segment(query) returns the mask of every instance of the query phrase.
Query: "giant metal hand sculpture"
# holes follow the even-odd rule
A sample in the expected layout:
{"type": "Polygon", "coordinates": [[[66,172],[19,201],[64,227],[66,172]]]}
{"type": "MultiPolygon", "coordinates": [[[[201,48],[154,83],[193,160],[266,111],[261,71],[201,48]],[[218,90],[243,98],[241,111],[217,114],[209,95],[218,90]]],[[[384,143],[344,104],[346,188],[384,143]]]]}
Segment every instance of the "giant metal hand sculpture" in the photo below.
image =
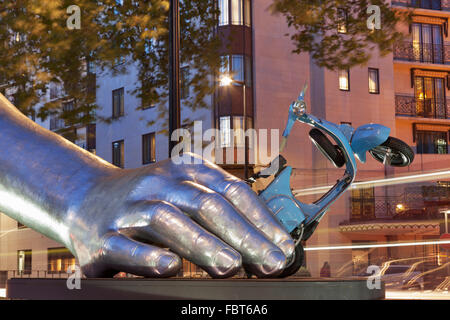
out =
{"type": "Polygon", "coordinates": [[[294,250],[293,240],[255,193],[243,182],[210,163],[176,165],[168,160],[140,169],[122,170],[110,164],[36,124],[24,116],[0,93],[0,211],[33,229],[65,245],[78,259],[84,273],[87,277],[100,277],[111,276],[120,271],[150,277],[165,277],[175,275],[181,267],[181,256],[195,263],[214,277],[228,277],[234,275],[242,265],[250,272],[261,277],[275,276],[281,272],[294,250]]]}

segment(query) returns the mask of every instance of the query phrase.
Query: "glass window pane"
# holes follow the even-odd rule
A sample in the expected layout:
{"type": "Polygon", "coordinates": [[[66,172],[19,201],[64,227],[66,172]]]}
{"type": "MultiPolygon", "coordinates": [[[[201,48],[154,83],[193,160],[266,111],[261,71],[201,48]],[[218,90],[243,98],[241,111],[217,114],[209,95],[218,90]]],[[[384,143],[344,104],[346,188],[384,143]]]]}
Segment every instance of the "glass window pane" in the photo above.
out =
{"type": "Polygon", "coordinates": [[[245,9],[244,7],[245,13],[245,25],[249,27],[251,26],[251,0],[245,0],[245,9]]]}
{"type": "Polygon", "coordinates": [[[448,154],[448,142],[447,133],[445,132],[421,131],[417,131],[417,154],[448,154]]]}
{"type": "Polygon", "coordinates": [[[234,25],[242,25],[243,23],[243,5],[242,0],[231,0],[231,23],[234,25]]]}
{"type": "Polygon", "coordinates": [[[244,60],[242,55],[233,55],[232,58],[232,67],[233,79],[237,81],[244,81],[244,60]]]}
{"type": "Polygon", "coordinates": [[[339,73],[339,88],[340,90],[349,91],[349,71],[347,70],[340,70],[339,73]]]}
{"type": "Polygon", "coordinates": [[[241,116],[237,116],[233,117],[233,129],[235,141],[235,145],[239,147],[245,146],[244,145],[244,134],[243,121],[243,117],[241,116]]]}
{"type": "Polygon", "coordinates": [[[220,140],[221,146],[222,148],[227,147],[231,147],[231,134],[230,117],[220,117],[220,122],[219,126],[220,134],[220,140]]]}
{"type": "Polygon", "coordinates": [[[118,142],[113,142],[112,147],[113,159],[112,163],[118,167],[123,168],[124,166],[124,142],[122,141],[116,141],[118,142]]]}
{"type": "Polygon", "coordinates": [[[113,93],[113,117],[119,117],[124,115],[124,88],[119,88],[121,89],[114,90],[113,93]]]}
{"type": "Polygon", "coordinates": [[[347,33],[347,14],[345,10],[343,9],[339,9],[337,10],[338,18],[338,32],[341,33],[347,33]]]}
{"type": "Polygon", "coordinates": [[[219,0],[218,4],[220,12],[219,21],[219,26],[222,25],[228,25],[229,23],[229,8],[228,6],[229,0],[219,0]]]}
{"type": "Polygon", "coordinates": [[[156,161],[155,152],[155,133],[148,133],[150,134],[143,135],[142,138],[142,146],[143,160],[143,164],[147,164],[152,163],[156,161]]]}
{"type": "Polygon", "coordinates": [[[372,93],[379,93],[379,88],[378,69],[369,69],[369,92],[372,93]]]}
{"type": "Polygon", "coordinates": [[[220,85],[223,86],[224,84],[219,80],[224,76],[230,76],[230,56],[226,55],[228,56],[221,56],[221,64],[220,66],[218,80],[220,85]]]}

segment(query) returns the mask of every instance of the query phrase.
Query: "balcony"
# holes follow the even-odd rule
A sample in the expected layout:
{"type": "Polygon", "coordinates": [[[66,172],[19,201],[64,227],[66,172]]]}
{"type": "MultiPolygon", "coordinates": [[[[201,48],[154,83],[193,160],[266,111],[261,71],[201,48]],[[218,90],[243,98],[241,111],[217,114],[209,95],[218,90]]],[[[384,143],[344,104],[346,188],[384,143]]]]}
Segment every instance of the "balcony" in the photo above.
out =
{"type": "Polygon", "coordinates": [[[436,10],[443,11],[450,11],[450,5],[445,0],[443,4],[442,1],[438,0],[393,0],[391,5],[394,5],[404,7],[410,7],[420,9],[436,10]]]}
{"type": "Polygon", "coordinates": [[[415,62],[424,63],[437,64],[450,65],[450,45],[444,44],[434,44],[418,43],[414,43],[410,41],[402,41],[404,42],[399,42],[394,45],[394,60],[415,62]]]}
{"type": "Polygon", "coordinates": [[[450,105],[448,100],[441,101],[432,99],[417,99],[413,96],[401,95],[396,95],[395,99],[396,111],[396,116],[402,116],[417,117],[439,119],[450,119],[450,105]]]}

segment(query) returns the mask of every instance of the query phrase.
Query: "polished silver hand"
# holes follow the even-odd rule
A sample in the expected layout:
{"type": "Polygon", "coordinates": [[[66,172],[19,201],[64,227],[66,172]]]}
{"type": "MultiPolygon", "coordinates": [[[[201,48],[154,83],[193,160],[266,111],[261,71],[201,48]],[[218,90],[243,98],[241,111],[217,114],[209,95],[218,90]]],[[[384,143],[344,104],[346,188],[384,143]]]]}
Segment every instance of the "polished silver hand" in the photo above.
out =
{"type": "Polygon", "coordinates": [[[294,242],[259,197],[243,182],[214,165],[191,156],[193,164],[176,164],[169,160],[139,169],[122,170],[81,149],[55,134],[39,126],[24,116],[0,94],[0,211],[28,226],[65,245],[77,257],[86,276],[91,277],[111,276],[120,271],[150,277],[165,277],[175,275],[181,267],[181,257],[188,259],[201,267],[213,277],[228,277],[234,275],[242,265],[249,271],[261,277],[277,276],[294,252],[294,242]]]}

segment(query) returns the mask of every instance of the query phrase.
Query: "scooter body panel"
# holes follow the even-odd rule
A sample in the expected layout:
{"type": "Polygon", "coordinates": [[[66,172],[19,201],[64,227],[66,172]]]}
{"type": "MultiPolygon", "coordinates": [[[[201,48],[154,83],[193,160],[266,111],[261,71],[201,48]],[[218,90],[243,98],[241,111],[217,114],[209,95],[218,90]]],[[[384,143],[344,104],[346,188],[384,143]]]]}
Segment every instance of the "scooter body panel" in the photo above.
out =
{"type": "Polygon", "coordinates": [[[296,228],[302,224],[306,219],[304,212],[294,197],[290,188],[290,177],[293,169],[289,166],[284,169],[260,195],[260,196],[265,202],[288,232],[292,232],[296,228]]]}
{"type": "Polygon", "coordinates": [[[353,134],[351,141],[351,147],[353,151],[356,156],[362,163],[366,163],[366,155],[368,151],[384,143],[388,138],[390,134],[391,129],[382,125],[378,124],[366,124],[356,129],[353,134]]]}

